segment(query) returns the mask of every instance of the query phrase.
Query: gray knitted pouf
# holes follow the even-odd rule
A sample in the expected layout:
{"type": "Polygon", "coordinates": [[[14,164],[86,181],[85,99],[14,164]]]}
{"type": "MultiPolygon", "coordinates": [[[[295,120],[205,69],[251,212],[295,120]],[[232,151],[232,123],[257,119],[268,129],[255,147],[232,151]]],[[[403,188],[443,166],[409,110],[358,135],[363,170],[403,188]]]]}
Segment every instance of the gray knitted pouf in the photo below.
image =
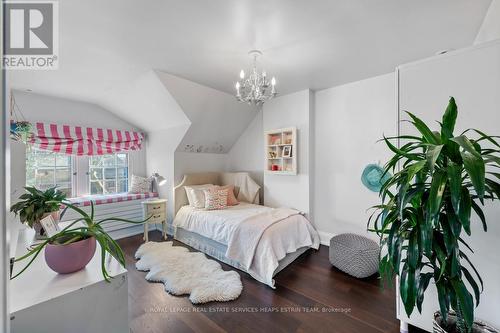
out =
{"type": "Polygon", "coordinates": [[[364,278],[373,275],[378,271],[379,259],[379,245],[374,241],[362,236],[355,234],[348,233],[335,236],[330,240],[329,258],[332,265],[350,275],[359,278],[364,278]]]}

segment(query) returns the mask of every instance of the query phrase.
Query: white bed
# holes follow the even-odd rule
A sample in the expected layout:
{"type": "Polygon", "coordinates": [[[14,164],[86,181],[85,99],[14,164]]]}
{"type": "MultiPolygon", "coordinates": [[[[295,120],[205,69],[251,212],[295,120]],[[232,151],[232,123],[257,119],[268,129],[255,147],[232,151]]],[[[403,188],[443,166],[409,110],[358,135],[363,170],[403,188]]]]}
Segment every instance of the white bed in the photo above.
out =
{"type": "Polygon", "coordinates": [[[274,281],[273,276],[292,262],[309,248],[317,249],[319,245],[319,237],[316,231],[309,221],[302,215],[295,211],[274,209],[244,201],[249,200],[258,202],[258,193],[255,197],[255,190],[258,186],[247,173],[205,173],[186,175],[183,180],[175,189],[175,204],[176,215],[174,220],[175,238],[184,243],[232,266],[248,273],[257,280],[274,288],[274,281]],[[241,193],[237,196],[241,204],[222,210],[208,211],[189,207],[183,186],[191,185],[212,184],[225,185],[229,183],[237,186],[241,193]],[[242,229],[243,226],[254,228],[253,223],[257,223],[264,218],[261,236],[255,232],[254,243],[247,239],[249,229],[242,229]],[[249,252],[243,254],[247,258],[239,260],[234,260],[234,253],[235,243],[240,251],[249,252]],[[274,214],[286,214],[281,217],[277,217],[275,222],[266,224],[265,220],[274,214]]]}

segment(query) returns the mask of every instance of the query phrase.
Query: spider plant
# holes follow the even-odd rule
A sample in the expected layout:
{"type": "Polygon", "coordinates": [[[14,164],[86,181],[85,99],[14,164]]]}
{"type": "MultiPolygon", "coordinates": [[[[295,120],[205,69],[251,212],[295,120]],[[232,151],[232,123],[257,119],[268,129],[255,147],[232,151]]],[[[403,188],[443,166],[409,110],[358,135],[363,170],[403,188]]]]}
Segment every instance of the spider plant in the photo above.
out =
{"type": "Polygon", "coordinates": [[[69,208],[75,211],[81,216],[70,223],[54,236],[46,238],[43,242],[33,247],[23,256],[15,259],[16,262],[30,259],[28,263],[15,275],[11,279],[15,278],[24,272],[32,263],[44,248],[48,244],[55,244],[64,245],[77,242],[92,237],[94,237],[99,244],[101,249],[101,268],[104,279],[109,282],[112,277],[108,272],[106,268],[105,258],[107,252],[113,257],[125,268],[125,259],[124,254],[118,243],[103,229],[102,225],[107,222],[114,221],[118,221],[136,224],[141,224],[147,221],[147,219],[143,221],[135,221],[114,217],[102,219],[98,221],[94,221],[95,211],[93,202],[91,200],[91,206],[90,215],[80,208],[68,202],[62,203],[65,207],[61,214],[61,218],[69,208]]]}
{"type": "Polygon", "coordinates": [[[419,132],[418,136],[405,135],[382,139],[394,155],[385,166],[385,173],[395,173],[383,186],[380,192],[381,204],[373,207],[375,211],[368,221],[369,230],[377,233],[385,253],[381,255],[380,272],[382,277],[391,280],[395,274],[399,276],[401,297],[406,313],[410,316],[416,306],[420,313],[426,290],[431,280],[436,284],[441,315],[445,321],[450,308],[456,312],[458,318],[457,329],[463,332],[470,332],[474,321],[474,300],[477,307],[484,283],[466,252],[472,250],[466,241],[471,234],[471,217],[473,212],[482,224],[482,228],[487,231],[486,218],[482,208],[486,199],[493,201],[500,199],[500,173],[496,172],[500,166],[498,136],[490,136],[477,129],[469,129],[455,137],[454,132],[458,112],[455,101],[452,97],[441,121],[439,132],[432,131],[423,121],[407,111],[412,126],[419,132]],[[393,140],[401,141],[402,146],[398,148],[393,140]],[[474,138],[467,136],[472,133],[474,138]]]}

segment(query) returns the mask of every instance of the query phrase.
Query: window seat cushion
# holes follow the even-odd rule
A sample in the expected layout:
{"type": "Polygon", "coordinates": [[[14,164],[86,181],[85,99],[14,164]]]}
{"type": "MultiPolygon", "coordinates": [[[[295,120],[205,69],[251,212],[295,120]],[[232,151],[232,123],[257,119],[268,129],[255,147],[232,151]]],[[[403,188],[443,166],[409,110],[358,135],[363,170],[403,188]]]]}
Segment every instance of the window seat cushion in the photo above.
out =
{"type": "Polygon", "coordinates": [[[92,201],[94,201],[94,205],[110,204],[112,203],[128,201],[135,200],[141,200],[145,199],[158,197],[158,193],[152,192],[146,193],[122,193],[102,195],[92,195],[80,197],[66,199],[71,203],[78,206],[90,206],[92,201]]]}

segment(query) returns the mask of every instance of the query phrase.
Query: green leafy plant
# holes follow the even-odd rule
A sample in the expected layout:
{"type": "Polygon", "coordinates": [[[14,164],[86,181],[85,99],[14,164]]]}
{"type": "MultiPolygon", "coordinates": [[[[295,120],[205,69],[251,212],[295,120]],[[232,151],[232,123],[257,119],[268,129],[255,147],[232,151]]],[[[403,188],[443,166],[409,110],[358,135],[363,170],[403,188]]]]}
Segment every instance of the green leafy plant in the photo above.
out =
{"type": "Polygon", "coordinates": [[[482,209],[485,200],[500,200],[500,173],[496,172],[500,166],[498,136],[490,136],[476,129],[469,129],[455,137],[454,132],[458,112],[456,102],[452,97],[440,123],[440,132],[434,132],[419,118],[408,112],[410,122],[421,135],[417,136],[405,135],[382,139],[394,155],[385,166],[385,172],[393,171],[394,175],[384,184],[380,192],[382,203],[374,207],[375,211],[368,222],[369,230],[378,233],[383,251],[380,263],[381,276],[390,280],[397,274],[400,280],[400,294],[407,314],[411,315],[416,306],[420,313],[425,292],[431,280],[436,284],[441,315],[445,321],[450,308],[456,312],[458,318],[457,329],[463,332],[470,332],[474,319],[474,298],[477,307],[483,287],[483,281],[466,253],[472,250],[466,242],[465,235],[471,236],[471,216],[474,211],[486,232],[486,219],[482,209]],[[397,147],[393,140],[401,141],[401,148],[397,147]],[[468,137],[467,133],[474,133],[475,139],[468,137]]]}
{"type": "Polygon", "coordinates": [[[33,227],[33,224],[39,222],[42,217],[47,213],[58,211],[62,202],[66,199],[66,195],[62,192],[58,191],[55,186],[44,191],[38,189],[34,187],[25,187],[26,192],[18,198],[21,200],[11,206],[10,211],[20,216],[20,222],[28,224],[29,227],[33,227]]]}
{"type": "MultiPolygon", "coordinates": [[[[62,203],[66,206],[61,214],[62,219],[67,209],[71,209],[78,213],[81,217],[71,222],[58,233],[51,237],[46,238],[44,241],[30,249],[26,254],[21,257],[15,259],[16,262],[29,259],[28,263],[15,275],[11,279],[15,278],[24,272],[31,264],[44,248],[48,244],[55,244],[64,245],[77,242],[92,237],[94,237],[99,244],[101,249],[101,268],[104,279],[108,282],[111,277],[106,268],[106,252],[112,256],[125,268],[125,259],[123,251],[117,242],[103,229],[102,225],[107,222],[118,221],[136,224],[141,224],[147,221],[147,219],[143,221],[135,221],[113,217],[102,219],[98,221],[94,221],[94,203],[91,202],[90,215],[80,208],[68,202],[62,203]]],[[[54,204],[58,202],[48,202],[48,205],[54,204]]]]}

